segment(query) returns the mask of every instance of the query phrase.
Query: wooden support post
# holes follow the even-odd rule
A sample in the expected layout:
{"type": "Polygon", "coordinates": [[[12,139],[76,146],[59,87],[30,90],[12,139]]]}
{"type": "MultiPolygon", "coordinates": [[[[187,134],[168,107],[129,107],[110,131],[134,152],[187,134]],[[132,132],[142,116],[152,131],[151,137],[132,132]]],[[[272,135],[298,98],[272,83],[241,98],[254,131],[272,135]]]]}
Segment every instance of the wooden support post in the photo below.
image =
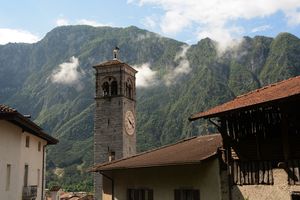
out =
{"type": "Polygon", "coordinates": [[[282,106],[281,108],[281,114],[282,112],[281,121],[281,130],[283,146],[283,152],[285,161],[287,162],[289,159],[290,150],[289,145],[289,138],[288,123],[287,114],[286,116],[285,110],[282,106]]]}

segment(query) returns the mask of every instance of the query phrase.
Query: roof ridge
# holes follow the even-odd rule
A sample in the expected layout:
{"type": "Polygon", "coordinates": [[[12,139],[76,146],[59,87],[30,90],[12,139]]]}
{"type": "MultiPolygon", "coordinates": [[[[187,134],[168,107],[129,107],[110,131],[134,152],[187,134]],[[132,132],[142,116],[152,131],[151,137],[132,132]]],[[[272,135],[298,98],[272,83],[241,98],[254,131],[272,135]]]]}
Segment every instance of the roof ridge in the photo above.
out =
{"type": "Polygon", "coordinates": [[[93,167],[104,166],[116,163],[129,159],[137,157],[144,155],[148,153],[154,152],[165,148],[177,145],[184,142],[192,140],[197,138],[204,137],[220,135],[217,133],[213,133],[215,134],[210,134],[204,135],[194,136],[177,141],[177,142],[165,145],[152,149],[139,153],[134,155],[119,159],[110,162],[102,163],[104,164],[99,164],[93,167]]]}
{"type": "Polygon", "coordinates": [[[292,79],[300,78],[300,74],[299,76],[292,77],[287,79],[285,79],[281,81],[273,83],[270,84],[257,89],[251,91],[247,93],[243,94],[237,96],[236,99],[247,96],[254,93],[259,92],[261,91],[269,88],[272,87],[279,85],[291,80],[292,79]]]}

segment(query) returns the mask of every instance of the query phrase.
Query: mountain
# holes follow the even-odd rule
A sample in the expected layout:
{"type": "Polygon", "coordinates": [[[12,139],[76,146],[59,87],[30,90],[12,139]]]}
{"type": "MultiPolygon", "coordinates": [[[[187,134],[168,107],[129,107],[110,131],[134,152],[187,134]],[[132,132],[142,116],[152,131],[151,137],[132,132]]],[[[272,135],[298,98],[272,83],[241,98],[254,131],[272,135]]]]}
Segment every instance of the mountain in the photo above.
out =
{"type": "Polygon", "coordinates": [[[240,44],[223,52],[218,51],[217,43],[208,38],[201,40],[197,44],[189,46],[184,43],[135,27],[120,28],[80,26],[67,26],[55,28],[51,31],[40,41],[34,44],[15,44],[0,45],[0,102],[14,107],[23,114],[31,114],[33,120],[51,134],[60,140],[59,144],[48,149],[47,166],[48,185],[59,184],[70,190],[92,190],[92,174],[86,173],[86,169],[92,165],[93,151],[94,73],[92,66],[99,63],[112,58],[112,49],[116,46],[121,47],[121,60],[133,66],[149,66],[155,76],[148,84],[138,88],[137,93],[137,132],[138,150],[142,151],[170,143],[187,137],[216,131],[213,126],[205,121],[190,122],[187,120],[190,115],[229,100],[236,96],[267,84],[295,76],[300,74],[300,39],[288,33],[281,33],[275,38],[257,36],[253,38],[244,37],[240,44]]]}

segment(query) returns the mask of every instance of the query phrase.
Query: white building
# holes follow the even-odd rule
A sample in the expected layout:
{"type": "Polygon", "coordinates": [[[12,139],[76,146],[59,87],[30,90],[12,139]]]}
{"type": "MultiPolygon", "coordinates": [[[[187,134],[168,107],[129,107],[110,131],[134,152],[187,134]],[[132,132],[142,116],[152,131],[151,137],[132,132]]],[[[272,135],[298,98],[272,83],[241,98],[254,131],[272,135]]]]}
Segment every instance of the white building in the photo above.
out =
{"type": "Polygon", "coordinates": [[[45,133],[40,127],[26,117],[21,114],[14,109],[8,107],[0,104],[0,181],[0,200],[43,200],[45,184],[45,149],[47,145],[55,144],[59,141],[45,133]]]}

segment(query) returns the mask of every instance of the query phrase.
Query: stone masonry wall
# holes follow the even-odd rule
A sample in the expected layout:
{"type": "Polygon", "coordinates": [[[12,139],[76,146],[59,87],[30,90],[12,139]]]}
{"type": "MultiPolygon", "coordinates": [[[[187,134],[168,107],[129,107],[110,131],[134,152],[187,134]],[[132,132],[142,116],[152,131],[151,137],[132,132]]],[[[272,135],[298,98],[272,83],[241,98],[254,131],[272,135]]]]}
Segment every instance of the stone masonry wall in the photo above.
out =
{"type": "MultiPolygon", "coordinates": [[[[284,169],[274,169],[273,172],[274,181],[274,185],[252,185],[236,186],[238,185],[233,186],[231,191],[232,193],[232,199],[235,200],[291,200],[291,193],[294,191],[300,191],[300,186],[298,185],[289,185],[288,182],[288,176],[284,169]]],[[[226,171],[223,172],[225,172],[222,177],[222,184],[226,184],[226,180],[228,180],[226,175],[226,171]]],[[[223,197],[222,199],[227,200],[228,198],[228,193],[224,191],[223,195],[222,193],[223,197]]]]}

